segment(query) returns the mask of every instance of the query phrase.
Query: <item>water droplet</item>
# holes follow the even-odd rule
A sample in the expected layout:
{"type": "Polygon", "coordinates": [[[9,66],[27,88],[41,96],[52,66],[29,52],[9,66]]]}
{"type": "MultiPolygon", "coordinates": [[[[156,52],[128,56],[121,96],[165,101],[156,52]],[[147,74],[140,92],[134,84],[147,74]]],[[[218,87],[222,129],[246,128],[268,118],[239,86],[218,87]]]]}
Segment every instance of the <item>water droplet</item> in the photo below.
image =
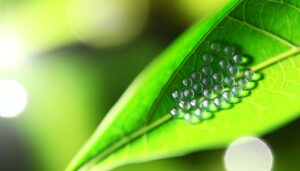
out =
{"type": "Polygon", "coordinates": [[[209,66],[203,66],[205,67],[201,67],[203,68],[201,69],[204,74],[209,76],[210,75],[212,74],[212,68],[209,66]]]}
{"type": "Polygon", "coordinates": [[[211,64],[213,62],[214,56],[212,54],[208,53],[204,53],[202,56],[202,59],[205,64],[211,64]]]}
{"type": "Polygon", "coordinates": [[[191,75],[192,80],[195,82],[200,82],[201,78],[202,77],[200,72],[193,72],[191,75]]]}
{"type": "Polygon", "coordinates": [[[193,99],[190,103],[193,108],[195,108],[197,104],[197,100],[195,99],[193,99]]]}
{"type": "Polygon", "coordinates": [[[220,73],[214,73],[213,76],[214,81],[218,83],[221,83],[223,80],[223,75],[220,73]]]}
{"type": "Polygon", "coordinates": [[[212,100],[206,99],[202,101],[201,108],[211,112],[217,111],[218,110],[217,107],[212,100]]]}
{"type": "Polygon", "coordinates": [[[213,83],[212,79],[208,78],[204,78],[203,77],[202,82],[205,87],[210,87],[214,84],[213,83]]]}
{"type": "Polygon", "coordinates": [[[214,86],[214,92],[217,94],[221,94],[223,91],[223,86],[220,84],[218,84],[214,86]]]}
{"type": "Polygon", "coordinates": [[[182,92],[178,91],[179,90],[175,90],[172,94],[173,99],[177,101],[181,100],[183,96],[182,92]]]}
{"type": "Polygon", "coordinates": [[[191,107],[190,103],[186,101],[180,101],[179,103],[179,107],[185,111],[188,111],[191,107]]]}
{"type": "Polygon", "coordinates": [[[222,95],[222,96],[226,102],[227,101],[229,103],[235,103],[239,102],[239,99],[234,97],[233,93],[230,91],[224,91],[222,95]]]}
{"type": "Polygon", "coordinates": [[[192,114],[198,117],[200,117],[200,116],[202,112],[202,110],[198,108],[196,109],[191,111],[192,114]]]}
{"type": "Polygon", "coordinates": [[[262,76],[260,75],[262,74],[258,74],[248,69],[244,71],[244,75],[247,80],[251,81],[255,81],[260,80],[262,76]]]}
{"type": "Polygon", "coordinates": [[[196,94],[198,94],[198,95],[202,93],[203,89],[203,85],[200,83],[196,83],[192,86],[194,87],[192,87],[196,94]]]}
{"type": "Polygon", "coordinates": [[[233,77],[229,76],[227,76],[224,78],[224,82],[226,86],[230,87],[234,85],[235,83],[235,79],[234,81],[233,77]]]}
{"type": "Polygon", "coordinates": [[[216,97],[214,100],[214,104],[220,109],[227,109],[231,107],[231,104],[226,102],[224,98],[222,97],[216,97]]]}
{"type": "Polygon", "coordinates": [[[254,74],[254,72],[248,69],[244,71],[244,76],[247,80],[252,81],[252,78],[254,74]]]}
{"type": "Polygon", "coordinates": [[[184,116],[185,121],[191,124],[196,124],[201,122],[201,119],[195,115],[188,113],[187,112],[184,116]]]}
{"type": "Polygon", "coordinates": [[[238,82],[238,83],[243,89],[248,90],[252,89],[256,86],[256,82],[251,82],[246,79],[247,78],[241,78],[243,79],[239,79],[238,82]]]}
{"type": "Polygon", "coordinates": [[[220,67],[225,70],[229,67],[229,62],[227,60],[223,59],[222,58],[219,62],[220,67]]]}
{"type": "Polygon", "coordinates": [[[204,97],[208,98],[209,99],[213,97],[213,91],[209,89],[205,89],[203,92],[204,97]]]}
{"type": "Polygon", "coordinates": [[[170,113],[172,117],[177,118],[183,118],[184,117],[184,113],[179,107],[178,109],[174,108],[172,109],[171,109],[170,113]]]}
{"type": "Polygon", "coordinates": [[[235,66],[230,66],[228,69],[229,73],[234,76],[235,75],[239,72],[238,68],[235,66]]]}
{"type": "Polygon", "coordinates": [[[248,81],[245,79],[239,79],[238,81],[238,85],[244,89],[248,81]]]}
{"type": "Polygon", "coordinates": [[[229,45],[229,46],[224,47],[224,51],[226,55],[231,56],[233,56],[235,53],[236,52],[236,48],[233,46],[229,45]]]}
{"type": "Polygon", "coordinates": [[[193,99],[190,103],[192,107],[193,108],[197,108],[201,106],[202,101],[201,97],[200,99],[193,99]]]}
{"type": "Polygon", "coordinates": [[[243,90],[241,86],[239,86],[235,85],[234,87],[233,85],[231,92],[232,90],[233,95],[236,97],[242,97],[243,95],[243,90]]]}
{"type": "Polygon", "coordinates": [[[242,64],[243,60],[241,55],[239,54],[235,54],[232,59],[233,59],[233,62],[238,65],[241,64],[242,64]]]}
{"type": "Polygon", "coordinates": [[[215,42],[211,42],[210,45],[211,52],[212,51],[215,53],[219,53],[221,51],[222,47],[221,43],[215,42]]]}
{"type": "Polygon", "coordinates": [[[185,89],[183,93],[185,99],[192,99],[194,96],[194,90],[190,89],[185,89]]]}
{"type": "Polygon", "coordinates": [[[187,87],[191,87],[193,84],[193,82],[191,78],[187,78],[182,81],[183,85],[187,87]]]}

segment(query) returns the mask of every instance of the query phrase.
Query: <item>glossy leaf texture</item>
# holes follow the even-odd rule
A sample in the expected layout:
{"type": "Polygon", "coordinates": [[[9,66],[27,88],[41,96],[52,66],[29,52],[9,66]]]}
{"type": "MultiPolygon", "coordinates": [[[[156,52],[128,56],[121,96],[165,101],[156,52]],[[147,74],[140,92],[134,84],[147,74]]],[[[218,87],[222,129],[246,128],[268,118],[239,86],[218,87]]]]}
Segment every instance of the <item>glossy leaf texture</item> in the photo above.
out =
{"type": "Polygon", "coordinates": [[[94,134],[70,164],[67,170],[109,170],[115,167],[125,164],[181,155],[198,150],[224,147],[238,137],[246,135],[262,135],[280,127],[299,116],[300,112],[299,102],[300,98],[300,23],[300,0],[249,0],[245,1],[229,0],[182,35],[139,75],[108,114],[94,134]],[[211,41],[221,41],[236,45],[242,49],[244,54],[252,58],[248,67],[263,74],[263,78],[249,96],[243,98],[241,102],[229,109],[216,112],[214,118],[195,125],[189,124],[183,120],[171,118],[169,113],[174,101],[171,96],[172,92],[180,86],[181,82],[201,61],[197,61],[196,54],[203,53],[211,41]]]}

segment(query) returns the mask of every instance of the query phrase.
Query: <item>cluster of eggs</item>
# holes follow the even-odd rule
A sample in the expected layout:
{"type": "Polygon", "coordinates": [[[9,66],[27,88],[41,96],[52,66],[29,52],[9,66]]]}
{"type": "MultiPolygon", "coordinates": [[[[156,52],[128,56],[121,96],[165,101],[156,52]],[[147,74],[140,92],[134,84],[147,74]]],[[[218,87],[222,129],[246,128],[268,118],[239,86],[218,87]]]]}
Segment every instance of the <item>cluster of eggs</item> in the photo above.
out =
{"type": "Polygon", "coordinates": [[[183,90],[175,90],[171,95],[176,102],[177,105],[170,110],[170,115],[174,118],[184,118],[188,123],[195,124],[214,117],[215,112],[232,107],[236,103],[240,102],[242,97],[248,96],[250,92],[256,85],[256,83],[262,76],[244,67],[244,65],[249,59],[243,56],[242,52],[234,45],[215,42],[211,42],[209,45],[209,49],[207,52],[196,54],[196,60],[200,60],[201,65],[190,74],[190,76],[182,80],[183,90]]]}

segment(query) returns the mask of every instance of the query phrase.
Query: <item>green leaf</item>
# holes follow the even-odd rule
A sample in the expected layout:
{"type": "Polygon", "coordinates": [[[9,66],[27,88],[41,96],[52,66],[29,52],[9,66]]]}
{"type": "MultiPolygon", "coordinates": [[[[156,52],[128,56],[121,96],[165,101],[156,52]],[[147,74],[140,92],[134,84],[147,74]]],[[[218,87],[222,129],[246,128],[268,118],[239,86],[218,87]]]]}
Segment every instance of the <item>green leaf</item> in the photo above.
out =
{"type": "Polygon", "coordinates": [[[300,98],[300,46],[300,22],[296,22],[300,19],[300,1],[292,0],[279,1],[275,0],[252,0],[244,1],[230,0],[206,17],[180,37],[168,48],[139,75],[117,103],[111,110],[94,134],[66,170],[107,170],[125,164],[181,155],[198,150],[224,147],[233,140],[244,135],[260,135],[271,131],[298,117],[300,112],[299,102],[300,98]],[[229,109],[216,112],[216,116],[199,124],[192,125],[180,119],[174,119],[170,117],[170,110],[174,104],[171,94],[176,88],[180,87],[181,82],[199,63],[196,57],[207,49],[208,43],[216,40],[240,46],[244,54],[251,57],[251,62],[248,66],[251,70],[261,72],[264,77],[258,84],[249,96],[242,98],[241,102],[229,109]]]}

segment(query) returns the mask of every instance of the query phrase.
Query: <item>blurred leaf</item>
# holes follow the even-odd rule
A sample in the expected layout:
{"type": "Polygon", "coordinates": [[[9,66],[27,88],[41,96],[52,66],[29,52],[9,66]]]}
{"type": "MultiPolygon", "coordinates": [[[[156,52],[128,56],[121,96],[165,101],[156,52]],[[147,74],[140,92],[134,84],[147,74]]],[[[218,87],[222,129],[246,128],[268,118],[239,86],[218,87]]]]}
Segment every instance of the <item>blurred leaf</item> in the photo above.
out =
{"type": "Polygon", "coordinates": [[[63,46],[74,43],[78,42],[76,37],[71,30],[69,23],[69,17],[67,11],[70,1],[64,0],[48,0],[38,1],[34,0],[18,1],[9,1],[5,0],[0,3],[0,34],[8,34],[17,38],[18,43],[25,52],[22,58],[28,57],[63,46]]]}
{"type": "Polygon", "coordinates": [[[17,74],[20,80],[26,88],[30,96],[28,106],[24,113],[14,120],[15,126],[24,136],[24,138],[31,147],[31,155],[35,157],[35,162],[30,165],[37,165],[38,169],[46,171],[61,170],[65,167],[65,163],[73,156],[77,148],[81,147],[86,138],[90,136],[97,123],[104,115],[100,115],[103,110],[102,102],[103,98],[103,93],[101,88],[102,84],[100,80],[104,77],[100,74],[96,72],[100,70],[81,59],[76,59],[66,58],[71,54],[54,54],[35,61],[28,66],[23,68],[23,72],[17,74]],[[59,150],[59,155],[56,154],[59,150]],[[68,146],[67,144],[73,144],[68,146]]]}
{"type": "Polygon", "coordinates": [[[244,1],[230,0],[193,27],[176,41],[138,76],[119,101],[112,109],[91,138],[69,166],[67,170],[75,170],[79,168],[83,170],[108,170],[123,164],[150,160],[167,157],[182,155],[196,150],[223,147],[236,138],[245,135],[258,135],[266,133],[283,125],[299,116],[300,79],[299,74],[300,62],[299,49],[300,39],[300,23],[296,20],[300,15],[300,1],[283,1],[252,0],[244,1]],[[182,79],[188,76],[200,61],[196,61],[197,54],[202,54],[210,41],[219,40],[237,45],[243,49],[244,53],[253,58],[249,66],[253,70],[258,70],[264,75],[264,79],[260,81],[258,86],[252,91],[250,96],[243,98],[241,103],[235,105],[231,109],[218,111],[215,118],[196,125],[192,125],[177,119],[170,119],[170,110],[174,104],[174,100],[170,96],[174,88],[180,88],[182,79]]]}

